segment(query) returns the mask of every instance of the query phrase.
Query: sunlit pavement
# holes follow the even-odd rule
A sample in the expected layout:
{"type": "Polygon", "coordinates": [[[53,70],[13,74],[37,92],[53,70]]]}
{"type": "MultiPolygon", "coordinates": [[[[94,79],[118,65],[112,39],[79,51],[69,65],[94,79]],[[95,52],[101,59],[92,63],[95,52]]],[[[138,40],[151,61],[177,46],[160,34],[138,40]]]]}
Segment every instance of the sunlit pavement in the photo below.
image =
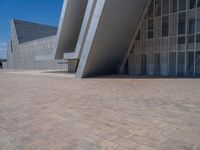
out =
{"type": "Polygon", "coordinates": [[[69,75],[61,73],[50,73],[18,71],[0,71],[0,150],[57,150],[61,149],[66,150],[99,150],[103,149],[108,150],[187,150],[200,150],[200,79],[183,79],[129,78],[106,78],[76,79],[69,75]]]}

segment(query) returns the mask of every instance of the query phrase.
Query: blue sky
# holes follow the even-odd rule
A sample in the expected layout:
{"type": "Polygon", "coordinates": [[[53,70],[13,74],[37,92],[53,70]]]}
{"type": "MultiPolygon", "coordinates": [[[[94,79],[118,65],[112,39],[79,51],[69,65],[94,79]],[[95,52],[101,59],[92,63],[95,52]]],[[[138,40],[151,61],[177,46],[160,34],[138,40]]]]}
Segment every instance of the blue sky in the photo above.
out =
{"type": "Polygon", "coordinates": [[[63,0],[0,0],[0,58],[5,58],[6,56],[6,44],[7,42],[10,38],[10,20],[14,18],[29,21],[34,22],[51,25],[58,26],[60,14],[61,12],[63,0]]]}

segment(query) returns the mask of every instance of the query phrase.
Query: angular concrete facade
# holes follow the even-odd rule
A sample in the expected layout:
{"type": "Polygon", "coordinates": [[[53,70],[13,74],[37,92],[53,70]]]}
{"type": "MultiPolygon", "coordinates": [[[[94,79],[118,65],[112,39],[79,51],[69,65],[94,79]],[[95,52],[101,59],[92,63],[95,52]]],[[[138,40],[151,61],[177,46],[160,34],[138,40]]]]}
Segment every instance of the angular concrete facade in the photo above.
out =
{"type": "Polygon", "coordinates": [[[8,48],[7,64],[3,66],[10,69],[24,69],[51,70],[55,70],[64,71],[68,70],[67,63],[67,61],[61,60],[55,60],[53,51],[56,39],[55,39],[57,31],[57,28],[55,27],[39,24],[18,20],[12,20],[11,23],[11,40],[9,41],[8,48]]]}
{"type": "MultiPolygon", "coordinates": [[[[115,74],[123,74],[149,76],[200,76],[200,54],[199,50],[200,40],[200,0],[64,0],[64,2],[57,33],[53,36],[49,35],[41,41],[37,40],[33,45],[40,45],[47,42],[51,47],[45,55],[51,55],[52,59],[67,60],[67,67],[69,72],[74,72],[78,78],[100,75],[115,74]]],[[[40,53],[37,59],[44,58],[40,53]]],[[[11,57],[10,62],[16,59],[11,57]]],[[[48,30],[44,30],[42,35],[48,30]]],[[[49,30],[48,34],[53,33],[49,30]]]]}
{"type": "MultiPolygon", "coordinates": [[[[85,77],[97,75],[109,74],[118,73],[131,41],[134,36],[142,16],[145,9],[148,5],[149,1],[147,0],[134,1],[132,0],[107,0],[109,1],[101,0],[89,0],[85,1],[77,0],[66,0],[62,12],[58,35],[58,41],[56,49],[56,58],[63,58],[72,61],[76,60],[74,64],[73,64],[78,78],[79,77],[85,77]],[[76,32],[80,31],[74,39],[72,43],[66,43],[64,39],[65,39],[63,34],[71,32],[70,26],[74,26],[68,22],[67,23],[67,19],[72,20],[75,22],[80,21],[81,17],[82,23],[80,27],[80,23],[75,25],[76,27],[76,32]],[[77,17],[75,14],[85,12],[84,16],[77,17]],[[77,5],[77,3],[82,5],[81,10],[77,5]],[[73,5],[78,7],[68,8],[73,5]],[[69,45],[73,43],[73,46],[69,45]],[[88,5],[85,7],[86,3],[88,5]],[[66,24],[64,23],[66,20],[66,24]]],[[[66,37],[72,40],[70,36],[66,37]]]]}

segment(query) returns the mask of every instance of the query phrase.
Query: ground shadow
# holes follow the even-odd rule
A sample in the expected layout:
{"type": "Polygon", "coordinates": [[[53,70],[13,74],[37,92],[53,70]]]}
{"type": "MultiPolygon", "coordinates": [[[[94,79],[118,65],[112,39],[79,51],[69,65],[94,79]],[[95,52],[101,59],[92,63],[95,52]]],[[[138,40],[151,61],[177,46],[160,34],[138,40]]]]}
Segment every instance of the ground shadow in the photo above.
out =
{"type": "Polygon", "coordinates": [[[109,75],[99,76],[92,77],[90,78],[101,79],[103,78],[104,79],[108,78],[107,79],[113,78],[114,79],[200,79],[200,76],[195,76],[197,77],[193,76],[142,76],[126,75],[117,75],[113,74],[115,75],[109,75]]]}

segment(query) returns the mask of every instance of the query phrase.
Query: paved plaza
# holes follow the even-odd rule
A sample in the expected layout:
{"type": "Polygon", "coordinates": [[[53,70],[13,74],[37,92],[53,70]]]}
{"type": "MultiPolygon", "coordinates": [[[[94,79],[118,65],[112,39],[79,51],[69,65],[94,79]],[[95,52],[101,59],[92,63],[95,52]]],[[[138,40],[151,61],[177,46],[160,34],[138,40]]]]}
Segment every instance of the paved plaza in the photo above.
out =
{"type": "Polygon", "coordinates": [[[200,150],[200,79],[179,79],[145,78],[102,78],[76,79],[71,75],[66,75],[62,73],[56,73],[28,72],[0,71],[0,149],[3,150],[200,150]]]}

